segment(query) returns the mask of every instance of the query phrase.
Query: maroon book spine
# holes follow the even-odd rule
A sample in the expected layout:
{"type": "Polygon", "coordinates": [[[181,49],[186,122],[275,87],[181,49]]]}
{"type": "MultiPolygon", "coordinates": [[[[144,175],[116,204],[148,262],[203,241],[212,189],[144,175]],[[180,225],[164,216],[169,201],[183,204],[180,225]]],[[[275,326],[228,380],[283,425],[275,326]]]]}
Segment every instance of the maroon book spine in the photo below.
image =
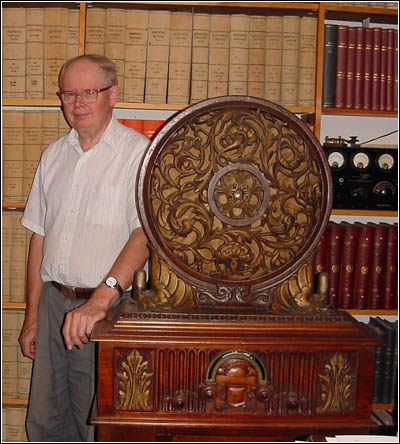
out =
{"type": "Polygon", "coordinates": [[[354,109],[362,109],[363,105],[363,93],[364,71],[365,43],[365,28],[361,27],[356,27],[356,50],[355,61],[356,59],[355,68],[354,105],[354,109]]]}
{"type": "Polygon", "coordinates": [[[386,110],[387,73],[388,48],[388,29],[382,29],[381,52],[381,60],[380,67],[381,65],[380,82],[380,104],[379,109],[383,111],[386,110]]]}
{"type": "Polygon", "coordinates": [[[353,297],[355,274],[356,265],[357,247],[359,228],[357,225],[346,222],[341,222],[343,237],[343,242],[341,260],[339,295],[339,308],[345,309],[349,309],[353,308],[353,297]]]}
{"type": "Polygon", "coordinates": [[[371,110],[379,110],[380,106],[380,87],[381,65],[381,52],[382,32],[382,28],[373,28],[373,40],[372,63],[372,87],[371,110]]]}
{"type": "Polygon", "coordinates": [[[328,249],[327,242],[328,244],[327,230],[326,228],[320,239],[314,261],[314,275],[316,275],[322,272],[328,272],[327,253],[328,249]]]}
{"type": "Polygon", "coordinates": [[[383,284],[385,261],[386,246],[387,240],[387,227],[377,224],[369,223],[373,228],[373,248],[371,262],[369,287],[368,298],[368,308],[373,309],[380,309],[383,305],[383,284]]]}
{"type": "Polygon", "coordinates": [[[338,308],[339,298],[340,274],[340,267],[342,244],[342,227],[338,224],[331,221],[328,224],[328,262],[329,284],[329,288],[328,293],[329,297],[330,307],[334,308],[338,308]]]}
{"type": "Polygon", "coordinates": [[[398,277],[398,228],[397,224],[389,225],[388,223],[388,232],[386,254],[386,259],[383,282],[383,309],[394,309],[398,307],[397,299],[398,277]]]}
{"type": "Polygon", "coordinates": [[[348,32],[347,54],[346,55],[347,60],[346,63],[346,75],[345,98],[345,108],[350,109],[354,108],[355,84],[356,53],[356,49],[357,27],[349,27],[348,32]]]}
{"type": "Polygon", "coordinates": [[[335,108],[345,108],[345,90],[346,84],[347,62],[348,27],[347,25],[338,26],[337,55],[336,87],[335,104],[335,108]]]}
{"type": "Polygon", "coordinates": [[[398,112],[398,31],[396,28],[394,31],[394,76],[393,81],[394,85],[393,89],[394,89],[393,110],[398,112]]]}
{"type": "Polygon", "coordinates": [[[395,61],[394,56],[394,29],[388,29],[387,61],[387,73],[386,80],[387,84],[386,91],[386,111],[393,111],[394,87],[394,65],[395,61]]]}
{"type": "Polygon", "coordinates": [[[373,40],[373,35],[372,28],[365,28],[365,37],[364,68],[363,94],[363,110],[371,110],[372,82],[372,62],[373,40]]]}
{"type": "Polygon", "coordinates": [[[353,300],[353,305],[355,309],[368,309],[368,292],[370,272],[372,251],[373,247],[373,228],[367,224],[357,223],[355,224],[359,226],[359,234],[357,246],[357,255],[355,277],[353,300]]]}

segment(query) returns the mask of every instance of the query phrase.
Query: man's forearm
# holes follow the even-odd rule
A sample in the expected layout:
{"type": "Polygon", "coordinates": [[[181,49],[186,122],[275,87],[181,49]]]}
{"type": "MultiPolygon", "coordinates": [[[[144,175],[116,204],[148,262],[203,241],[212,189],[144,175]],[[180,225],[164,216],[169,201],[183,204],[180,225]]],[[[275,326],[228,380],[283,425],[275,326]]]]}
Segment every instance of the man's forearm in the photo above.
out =
{"type": "Polygon", "coordinates": [[[33,232],[30,242],[27,266],[27,282],[26,295],[27,293],[26,302],[26,318],[37,318],[37,315],[39,307],[40,297],[43,287],[43,283],[40,276],[40,269],[43,257],[43,237],[33,232]]]}

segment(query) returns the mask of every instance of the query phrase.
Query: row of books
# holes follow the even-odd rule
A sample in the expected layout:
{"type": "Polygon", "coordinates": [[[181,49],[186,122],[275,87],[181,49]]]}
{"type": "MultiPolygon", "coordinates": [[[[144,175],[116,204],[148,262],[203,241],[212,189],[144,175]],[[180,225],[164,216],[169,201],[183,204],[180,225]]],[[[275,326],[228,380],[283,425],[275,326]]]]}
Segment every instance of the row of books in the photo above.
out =
{"type": "Polygon", "coordinates": [[[26,200],[39,162],[42,151],[52,142],[63,135],[67,133],[70,129],[61,111],[3,111],[2,115],[3,117],[2,127],[3,133],[2,156],[3,162],[3,201],[8,202],[22,202],[26,200]]]}
{"type": "Polygon", "coordinates": [[[380,317],[371,317],[367,325],[382,341],[382,343],[376,347],[374,373],[374,378],[373,397],[372,402],[375,404],[397,404],[398,378],[398,321],[389,321],[380,317]]]}
{"type": "Polygon", "coordinates": [[[27,413],[27,406],[19,406],[5,405],[2,409],[2,442],[28,442],[25,426],[25,422],[27,413]]]}
{"type": "Polygon", "coordinates": [[[398,111],[398,30],[391,28],[371,27],[355,27],[344,25],[325,24],[324,33],[324,50],[322,103],[323,107],[331,107],[350,109],[390,111],[398,111]]]}
{"type": "Polygon", "coordinates": [[[56,8],[2,8],[3,20],[2,24],[3,46],[2,58],[3,98],[42,99],[56,99],[56,93],[58,89],[58,77],[61,66],[69,59],[79,55],[79,22],[80,18],[78,9],[56,8]]]}
{"type": "Polygon", "coordinates": [[[33,360],[22,355],[21,347],[19,346],[18,339],[25,315],[24,310],[7,309],[3,311],[2,316],[2,396],[6,398],[11,398],[28,399],[29,394],[33,360]]]}
{"type": "Polygon", "coordinates": [[[22,226],[20,222],[22,216],[22,212],[17,210],[3,210],[2,215],[2,302],[25,302],[26,298],[26,266],[31,232],[22,226]]]}
{"type": "MultiPolygon", "coordinates": [[[[213,97],[228,95],[248,95],[267,99],[285,106],[313,106],[315,101],[315,83],[317,19],[312,17],[247,15],[243,14],[210,14],[163,10],[125,9],[93,7],[87,9],[84,50],[86,54],[104,54],[115,62],[121,91],[120,99],[127,102],[187,104],[213,97]]],[[[5,8],[3,22],[4,46],[3,97],[36,98],[55,98],[56,86],[56,75],[63,61],[73,55],[67,51],[76,23],[67,26],[70,15],[78,11],[65,8],[5,8]],[[36,92],[32,90],[33,75],[37,86],[36,92]],[[34,53],[32,44],[38,47],[34,53]]]]}
{"type": "Polygon", "coordinates": [[[330,221],[320,240],[315,259],[315,274],[326,271],[329,275],[329,288],[328,292],[329,302],[333,308],[348,309],[393,309],[398,307],[398,227],[397,223],[392,224],[382,223],[356,223],[343,222],[337,223],[330,221]]]}

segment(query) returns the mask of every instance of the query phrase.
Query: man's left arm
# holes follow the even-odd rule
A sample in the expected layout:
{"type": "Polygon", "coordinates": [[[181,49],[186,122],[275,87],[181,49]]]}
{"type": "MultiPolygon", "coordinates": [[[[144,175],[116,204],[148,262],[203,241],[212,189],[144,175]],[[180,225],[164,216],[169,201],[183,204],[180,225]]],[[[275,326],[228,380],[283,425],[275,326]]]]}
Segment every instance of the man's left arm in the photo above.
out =
{"type": "MultiPolygon", "coordinates": [[[[86,303],[75,309],[67,313],[62,330],[66,346],[70,351],[75,344],[78,348],[82,348],[88,341],[95,323],[105,318],[107,310],[119,298],[119,293],[117,289],[110,288],[103,283],[96,288],[91,297],[86,303]]],[[[147,239],[142,228],[137,228],[132,233],[127,243],[118,257],[109,273],[110,276],[116,276],[122,288],[127,289],[132,283],[135,270],[142,268],[148,259],[149,253],[147,246],[147,239]]]]}

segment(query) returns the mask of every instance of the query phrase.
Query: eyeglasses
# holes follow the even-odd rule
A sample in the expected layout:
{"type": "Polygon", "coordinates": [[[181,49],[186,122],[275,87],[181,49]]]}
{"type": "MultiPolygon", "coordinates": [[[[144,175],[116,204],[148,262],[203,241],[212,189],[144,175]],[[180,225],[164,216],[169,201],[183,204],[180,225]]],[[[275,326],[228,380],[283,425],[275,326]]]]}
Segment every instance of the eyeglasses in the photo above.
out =
{"type": "Polygon", "coordinates": [[[105,91],[109,89],[115,85],[111,85],[101,89],[85,89],[80,92],[76,91],[58,91],[57,94],[60,98],[64,104],[70,104],[74,103],[77,97],[80,96],[83,103],[87,104],[88,103],[93,103],[97,101],[98,94],[105,91]]]}

